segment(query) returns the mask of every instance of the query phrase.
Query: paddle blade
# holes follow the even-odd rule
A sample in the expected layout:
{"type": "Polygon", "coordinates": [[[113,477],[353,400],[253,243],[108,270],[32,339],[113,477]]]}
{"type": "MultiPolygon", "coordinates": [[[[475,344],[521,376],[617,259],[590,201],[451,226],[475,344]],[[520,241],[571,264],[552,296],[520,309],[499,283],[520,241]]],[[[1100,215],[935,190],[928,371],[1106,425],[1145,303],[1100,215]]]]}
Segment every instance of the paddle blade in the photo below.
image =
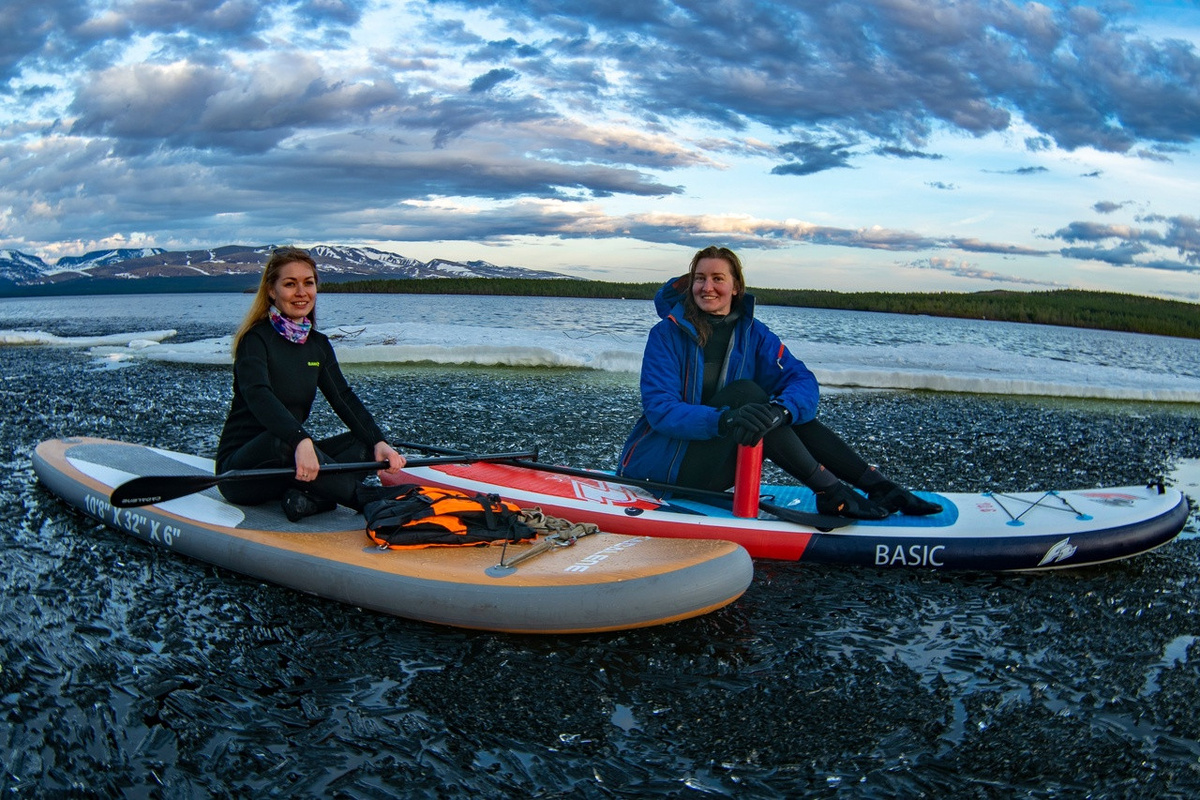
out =
{"type": "MultiPolygon", "coordinates": [[[[137,507],[155,504],[203,491],[226,481],[251,480],[269,478],[288,478],[294,474],[294,469],[289,467],[230,471],[216,475],[141,476],[128,481],[115,488],[110,496],[110,501],[114,507],[123,508],[137,507]]],[[[433,458],[408,460],[409,466],[419,466],[476,461],[492,461],[536,457],[536,452],[521,452],[476,455],[470,454],[443,456],[433,458]]],[[[367,472],[388,468],[388,461],[373,462],[333,463],[321,465],[320,474],[367,472]]]]}
{"type": "Polygon", "coordinates": [[[110,498],[111,505],[118,508],[127,508],[151,505],[202,491],[218,484],[221,478],[210,475],[184,475],[182,476],[144,476],[132,479],[114,488],[110,498]]]}
{"type": "Polygon", "coordinates": [[[848,526],[855,521],[848,518],[811,512],[800,511],[784,507],[768,502],[760,500],[760,508],[781,520],[817,529],[821,531],[829,531],[848,526]]]}
{"type": "MultiPolygon", "coordinates": [[[[109,499],[114,507],[123,508],[151,505],[206,490],[223,482],[275,478],[286,479],[294,474],[294,468],[288,467],[230,471],[215,475],[203,475],[144,476],[132,479],[114,489],[109,499]]],[[[321,466],[322,474],[371,471],[388,467],[386,461],[373,462],[335,463],[321,466]]]]}

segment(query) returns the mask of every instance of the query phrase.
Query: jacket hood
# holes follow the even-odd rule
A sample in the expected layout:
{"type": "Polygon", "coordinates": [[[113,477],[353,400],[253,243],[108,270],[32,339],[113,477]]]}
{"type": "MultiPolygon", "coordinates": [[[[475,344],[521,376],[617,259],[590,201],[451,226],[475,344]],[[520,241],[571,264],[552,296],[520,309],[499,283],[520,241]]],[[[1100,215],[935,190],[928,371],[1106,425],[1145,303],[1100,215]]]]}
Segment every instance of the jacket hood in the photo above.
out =
{"type": "MultiPolygon", "coordinates": [[[[654,299],[655,309],[659,317],[663,319],[673,315],[678,322],[683,322],[685,310],[684,302],[689,286],[689,276],[685,274],[666,282],[657,292],[654,299]]],[[[753,319],[755,300],[752,294],[744,292],[741,298],[741,309],[743,317],[753,319]]]]}

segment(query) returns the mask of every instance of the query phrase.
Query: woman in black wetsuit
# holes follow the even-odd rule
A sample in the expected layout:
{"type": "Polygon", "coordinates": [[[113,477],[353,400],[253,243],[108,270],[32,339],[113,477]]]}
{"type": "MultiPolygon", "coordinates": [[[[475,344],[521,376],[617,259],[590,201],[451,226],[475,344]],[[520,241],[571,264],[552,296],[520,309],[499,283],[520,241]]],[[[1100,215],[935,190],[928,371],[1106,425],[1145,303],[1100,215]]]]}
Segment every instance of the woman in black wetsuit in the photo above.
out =
{"type": "Polygon", "coordinates": [[[219,441],[216,463],[217,471],[295,466],[294,478],[220,483],[220,492],[233,503],[251,505],[282,498],[282,507],[290,521],[334,508],[338,502],[361,511],[362,505],[357,489],[362,484],[356,476],[343,473],[320,475],[321,463],[342,462],[388,461],[387,472],[398,472],[406,460],[385,441],[384,434],[345,380],[327,337],[316,329],[315,306],[318,280],[315,260],[303,249],[288,247],[275,250],[266,264],[255,299],[233,339],[234,361],[233,399],[219,441]],[[316,442],[304,427],[319,389],[349,431],[316,442]]]}

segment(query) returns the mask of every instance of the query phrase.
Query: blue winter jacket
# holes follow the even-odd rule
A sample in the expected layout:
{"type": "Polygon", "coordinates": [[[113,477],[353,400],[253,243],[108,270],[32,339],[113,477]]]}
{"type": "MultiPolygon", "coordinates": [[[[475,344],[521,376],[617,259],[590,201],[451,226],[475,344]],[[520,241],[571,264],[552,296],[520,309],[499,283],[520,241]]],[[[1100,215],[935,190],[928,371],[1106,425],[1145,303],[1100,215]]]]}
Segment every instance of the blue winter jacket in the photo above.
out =
{"type": "MultiPolygon", "coordinates": [[[[687,275],[664,284],[655,297],[655,306],[662,320],[650,330],[641,368],[641,389],[643,412],[624,445],[617,473],[623,476],[675,483],[689,441],[717,438],[718,420],[725,409],[702,405],[704,354],[693,325],[684,318],[683,292],[691,291],[687,275]]],[[[751,379],[764,389],[773,402],[789,410],[794,425],[814,419],[820,394],[817,379],[801,360],[795,358],[767,326],[754,318],[754,296],[745,293],[717,388],[740,379],[751,379]]]]}

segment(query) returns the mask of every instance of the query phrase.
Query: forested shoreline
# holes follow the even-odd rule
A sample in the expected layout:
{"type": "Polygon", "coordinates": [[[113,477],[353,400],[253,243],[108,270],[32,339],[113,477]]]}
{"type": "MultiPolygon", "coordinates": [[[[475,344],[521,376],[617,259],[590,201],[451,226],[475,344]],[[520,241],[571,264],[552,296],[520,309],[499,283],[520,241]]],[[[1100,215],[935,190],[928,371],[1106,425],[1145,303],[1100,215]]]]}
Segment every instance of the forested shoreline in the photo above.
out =
{"type": "MultiPolygon", "coordinates": [[[[935,293],[847,292],[762,288],[750,287],[759,304],[1008,321],[1151,334],[1200,339],[1200,307],[1190,303],[1125,294],[1067,289],[1035,292],[989,291],[970,293],[939,292],[935,293]]],[[[569,297],[627,299],[651,299],[662,283],[626,283],[563,279],[451,278],[431,280],[393,279],[322,283],[325,292],[569,297]]]]}

